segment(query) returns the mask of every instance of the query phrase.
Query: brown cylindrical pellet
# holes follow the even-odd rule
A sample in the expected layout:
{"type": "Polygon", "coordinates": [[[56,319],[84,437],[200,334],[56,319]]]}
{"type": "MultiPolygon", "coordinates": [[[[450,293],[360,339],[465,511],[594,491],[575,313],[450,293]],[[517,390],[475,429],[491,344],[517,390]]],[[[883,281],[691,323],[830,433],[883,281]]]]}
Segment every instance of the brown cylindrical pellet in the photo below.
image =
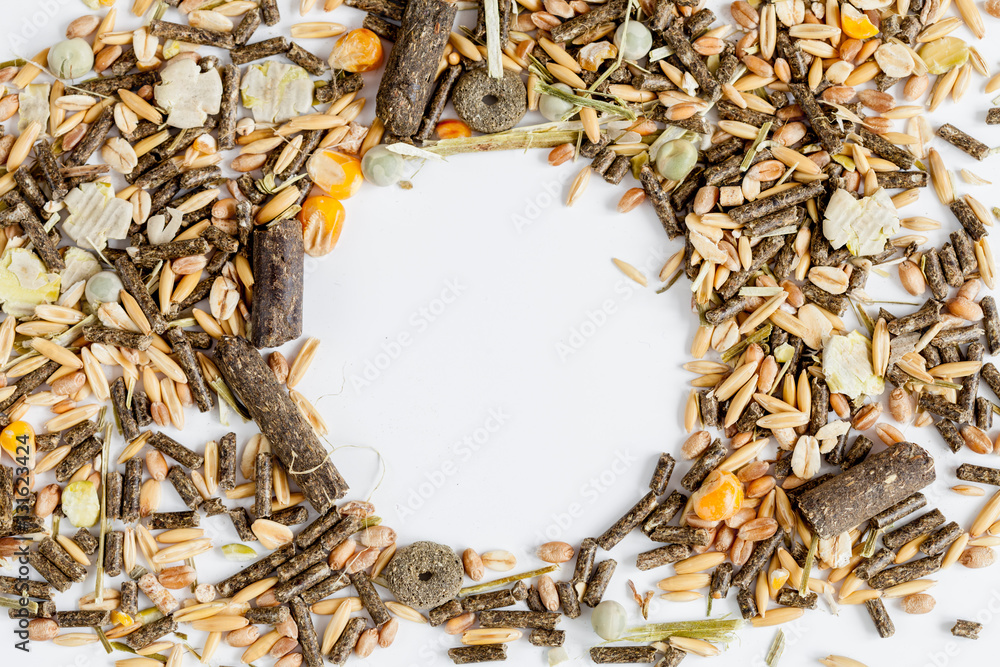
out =
{"type": "Polygon", "coordinates": [[[573,576],[570,581],[575,584],[580,583],[586,583],[589,579],[593,570],[598,545],[594,538],[584,538],[577,553],[577,558],[573,576]]]}
{"type": "Polygon", "coordinates": [[[918,406],[927,412],[960,423],[969,423],[972,419],[972,415],[960,406],[947,400],[942,396],[929,394],[923,391],[918,398],[918,406]]]}
{"type": "Polygon", "coordinates": [[[272,513],[272,503],[271,499],[273,490],[272,475],[272,459],[270,453],[261,452],[257,454],[255,462],[255,496],[254,513],[256,518],[269,518],[272,513]]]}
{"type": "Polygon", "coordinates": [[[477,612],[485,610],[501,608],[514,605],[517,601],[514,597],[511,589],[501,589],[503,590],[494,591],[478,594],[468,596],[462,599],[462,607],[465,612],[477,612]]]}
{"type": "Polygon", "coordinates": [[[699,488],[709,473],[713,470],[724,460],[728,453],[727,447],[720,442],[722,441],[716,438],[702,454],[681,481],[681,486],[687,490],[693,492],[699,488]]]}
{"type": "Polygon", "coordinates": [[[456,617],[464,613],[462,605],[458,600],[451,600],[429,610],[428,614],[429,624],[433,627],[440,625],[451,619],[456,617]]]}
{"type": "Polygon", "coordinates": [[[172,466],[168,472],[167,479],[174,487],[184,504],[188,507],[193,510],[197,508],[202,499],[190,476],[179,466],[172,466]]]}
{"type": "Polygon", "coordinates": [[[376,626],[380,626],[392,618],[386,606],[379,596],[373,585],[369,576],[363,572],[357,572],[349,575],[350,580],[359,596],[364,607],[371,617],[376,626]]]}
{"type": "Polygon", "coordinates": [[[815,609],[817,605],[818,596],[815,592],[811,592],[804,596],[797,591],[787,587],[781,589],[778,593],[776,600],[777,604],[782,606],[803,608],[808,609],[815,609]]]}
{"type": "Polygon", "coordinates": [[[581,612],[579,596],[575,587],[571,582],[556,582],[556,588],[562,613],[571,619],[579,617],[581,612]]]}
{"type": "Polygon", "coordinates": [[[970,464],[961,464],[957,470],[956,474],[957,478],[963,481],[978,483],[982,483],[1000,486],[1000,470],[983,466],[979,466],[970,464]]]}
{"type": "Polygon", "coordinates": [[[251,310],[251,341],[255,347],[275,347],[299,337],[302,331],[303,265],[304,256],[302,235],[299,223],[293,220],[286,220],[270,227],[258,229],[253,233],[253,273],[257,287],[254,291],[251,310]]]}
{"type": "Polygon", "coordinates": [[[126,462],[126,470],[123,480],[121,520],[125,523],[133,523],[139,519],[140,505],[139,501],[142,477],[142,461],[136,457],[126,462]]]}
{"type": "Polygon", "coordinates": [[[119,611],[133,618],[138,614],[138,586],[136,582],[131,580],[121,582],[120,591],[119,611]]]}
{"type": "Polygon", "coordinates": [[[675,490],[647,517],[642,526],[642,531],[648,536],[659,527],[667,525],[685,505],[688,497],[675,490]]]}
{"type": "Polygon", "coordinates": [[[861,561],[857,567],[853,570],[853,574],[858,578],[862,580],[866,580],[882,571],[888,566],[894,562],[895,554],[893,550],[883,547],[876,552],[871,556],[861,561]]]}
{"type": "Polygon", "coordinates": [[[895,632],[895,627],[882,600],[878,598],[865,600],[865,605],[874,624],[881,638],[887,638],[893,636],[895,632]]]}
{"type": "Polygon", "coordinates": [[[201,467],[204,463],[204,457],[182,445],[172,438],[161,432],[156,432],[147,441],[149,445],[158,450],[163,454],[175,460],[186,468],[194,470],[201,467]]]}
{"type": "Polygon", "coordinates": [[[662,453],[659,458],[653,472],[649,486],[652,492],[657,496],[664,494],[666,492],[675,464],[675,460],[669,453],[662,453]]]}
{"type": "Polygon", "coordinates": [[[249,514],[246,508],[238,507],[227,512],[234,527],[241,541],[246,542],[257,541],[257,536],[252,532],[249,514]]]}
{"type": "Polygon", "coordinates": [[[290,47],[285,54],[288,59],[314,76],[320,76],[324,74],[329,67],[325,61],[294,42],[292,42],[290,47]]]}
{"type": "Polygon", "coordinates": [[[57,567],[71,580],[78,583],[84,581],[87,575],[86,568],[74,560],[67,551],[50,537],[45,537],[39,544],[39,553],[49,560],[57,567]]]}
{"type": "Polygon", "coordinates": [[[804,202],[811,198],[819,196],[825,192],[822,182],[817,181],[806,185],[800,185],[782,192],[774,196],[762,199],[730,209],[728,213],[733,220],[738,223],[745,223],[778,211],[804,202]]]}
{"type": "Polygon", "coordinates": [[[235,574],[217,585],[216,587],[220,598],[230,597],[236,592],[248,585],[266,577],[279,566],[291,558],[295,552],[294,544],[287,544],[280,547],[263,558],[245,567],[235,574]]]}
{"type": "Polygon", "coordinates": [[[752,582],[756,581],[757,574],[764,568],[783,538],[783,532],[779,530],[772,536],[756,543],[750,557],[733,579],[732,584],[742,589],[749,588],[752,582]]]}
{"type": "Polygon", "coordinates": [[[127,646],[135,650],[141,649],[170,633],[176,632],[178,626],[171,613],[149,624],[143,626],[138,630],[127,635],[124,640],[127,646]]]}
{"type": "Polygon", "coordinates": [[[200,522],[200,516],[197,511],[186,511],[158,513],[151,514],[148,518],[148,527],[152,530],[169,530],[181,528],[191,528],[198,527],[200,522]]]}
{"type": "Polygon", "coordinates": [[[727,595],[732,583],[733,567],[733,563],[725,562],[717,566],[713,572],[710,585],[710,595],[712,599],[724,599],[727,595]]]}
{"type": "Polygon", "coordinates": [[[717,398],[715,398],[714,393],[708,391],[698,392],[698,404],[703,424],[705,428],[717,428],[720,426],[719,417],[719,403],[717,398]]]}
{"type": "Polygon", "coordinates": [[[152,20],[148,26],[149,34],[155,37],[159,37],[164,40],[175,40],[194,44],[224,48],[232,48],[233,42],[230,34],[161,20],[152,20]]]}
{"type": "Polygon", "coordinates": [[[279,584],[273,589],[276,600],[280,603],[284,603],[327,578],[331,572],[328,564],[324,561],[316,564],[286,581],[279,584]]]}
{"type": "Polygon", "coordinates": [[[964,282],[964,273],[963,273],[953,247],[950,243],[944,243],[941,248],[938,254],[938,258],[947,284],[952,287],[961,287],[964,282]]]}
{"type": "Polygon", "coordinates": [[[887,189],[901,189],[920,188],[927,187],[929,180],[927,172],[918,171],[893,171],[891,172],[876,172],[876,181],[878,186],[887,189]]]}
{"type": "Polygon", "coordinates": [[[940,528],[929,536],[920,546],[920,552],[929,556],[933,556],[943,552],[956,540],[964,533],[963,529],[955,522],[950,522],[940,528]]]}
{"type": "Polygon", "coordinates": [[[652,646],[615,646],[613,647],[594,647],[590,649],[590,656],[592,661],[597,664],[645,663],[655,663],[656,648],[652,646]]]}
{"type": "Polygon", "coordinates": [[[128,398],[128,392],[123,378],[119,377],[112,384],[110,388],[110,393],[116,416],[121,428],[122,436],[125,438],[126,442],[130,442],[140,435],[140,431],[134,416],[127,402],[128,398]]]}
{"type": "Polygon", "coordinates": [[[712,537],[708,530],[703,528],[696,528],[689,526],[673,526],[665,525],[658,528],[651,532],[649,536],[653,541],[696,546],[708,546],[711,542],[712,537]]]}
{"type": "Polygon", "coordinates": [[[55,467],[55,474],[57,481],[64,482],[68,480],[83,466],[94,459],[97,454],[101,452],[102,446],[101,441],[94,437],[91,437],[72,448],[68,456],[55,467]]]}
{"type": "Polygon", "coordinates": [[[60,592],[64,592],[68,590],[72,584],[71,580],[51,561],[39,552],[30,552],[28,556],[28,562],[54,589],[60,592]]]}
{"type": "Polygon", "coordinates": [[[290,526],[304,524],[308,519],[308,509],[300,505],[275,512],[271,515],[270,520],[283,525],[290,526]]]}
{"type": "Polygon", "coordinates": [[[518,628],[552,630],[561,618],[561,614],[550,612],[516,611],[499,610],[495,609],[482,611],[479,615],[479,623],[482,628],[518,628]]]}
{"type": "Polygon", "coordinates": [[[728,299],[719,306],[705,313],[705,318],[710,324],[717,325],[735,316],[746,308],[748,301],[748,297],[740,296],[735,296],[728,299]]]}
{"type": "Polygon", "coordinates": [[[181,327],[175,327],[167,330],[166,337],[171,346],[176,361],[181,367],[188,381],[187,384],[200,412],[206,412],[211,410],[213,406],[212,393],[209,389],[186,333],[181,327]]]}
{"type": "Polygon", "coordinates": [[[938,128],[936,132],[937,136],[978,160],[982,160],[989,155],[990,149],[987,145],[976,139],[949,123],[946,123],[938,128]]]}
{"type": "MultiPolygon", "coordinates": [[[[91,124],[83,138],[63,160],[64,167],[74,167],[84,165],[90,158],[103,144],[114,123],[112,107],[107,107],[93,124],[91,124]]],[[[111,95],[115,90],[107,92],[111,95]]]]}
{"type": "Polygon", "coordinates": [[[0,576],[0,593],[11,595],[16,595],[22,597],[29,597],[44,600],[52,600],[53,595],[51,585],[45,582],[31,580],[10,576],[0,576]]]}
{"type": "Polygon", "coordinates": [[[536,629],[531,631],[528,640],[532,645],[542,647],[558,647],[563,645],[565,641],[565,631],[557,630],[546,630],[536,629]]]}
{"type": "Polygon", "coordinates": [[[985,226],[982,222],[975,214],[972,208],[962,199],[957,199],[949,205],[950,209],[961,224],[965,231],[973,240],[978,241],[988,234],[985,226]]]}
{"type": "Polygon", "coordinates": [[[140,308],[145,315],[154,332],[161,334],[167,329],[167,322],[150,295],[134,263],[127,257],[121,257],[115,261],[115,268],[122,282],[125,289],[138,303],[140,308]]]}
{"type": "Polygon", "coordinates": [[[62,611],[55,614],[54,619],[60,628],[85,627],[91,628],[104,626],[110,623],[110,611],[62,611]]]}
{"type": "Polygon", "coordinates": [[[353,651],[358,639],[367,626],[366,620],[359,617],[353,617],[348,622],[347,626],[342,633],[340,637],[336,642],[327,657],[330,662],[337,665],[343,665],[347,660],[353,651]]]}
{"type": "Polygon", "coordinates": [[[605,181],[613,185],[618,185],[631,168],[631,162],[629,157],[622,155],[616,157],[611,166],[607,169],[603,175],[605,181]]]}
{"type": "Polygon", "coordinates": [[[568,42],[578,37],[593,28],[603,23],[617,21],[623,14],[626,8],[626,3],[622,0],[610,0],[609,2],[599,5],[589,12],[577,16],[554,27],[551,32],[553,41],[558,42],[568,42]]]}
{"type": "Polygon", "coordinates": [[[275,625],[287,621],[290,617],[290,612],[287,606],[275,606],[271,607],[260,607],[248,609],[244,616],[251,624],[275,625]]]}
{"type": "Polygon", "coordinates": [[[656,493],[651,491],[641,499],[623,516],[610,527],[596,540],[598,545],[606,551],[610,550],[622,540],[627,534],[644,521],[657,506],[656,493]]]}
{"type": "MultiPolygon", "coordinates": [[[[303,660],[307,667],[321,667],[323,663],[323,656],[320,651],[321,646],[314,627],[309,607],[300,598],[296,597],[291,600],[289,604],[291,616],[294,620],[298,630],[298,641],[302,650],[303,660]]],[[[356,620],[361,622],[363,630],[364,619],[357,618],[356,620]]],[[[294,552],[294,546],[290,544],[288,546],[294,552]]]]}
{"type": "Polygon", "coordinates": [[[600,603],[614,573],[617,563],[614,559],[607,559],[596,564],[594,571],[587,582],[586,589],[581,599],[583,603],[592,608],[596,607],[600,603]]]}
{"type": "Polygon", "coordinates": [[[424,141],[430,139],[434,134],[438,122],[450,99],[452,90],[464,68],[460,65],[452,65],[447,68],[439,78],[433,94],[421,122],[420,128],[414,138],[424,141]]]}
{"type": "Polygon", "coordinates": [[[690,545],[678,544],[669,544],[662,547],[638,554],[636,566],[640,570],[644,571],[682,560],[689,557],[692,553],[692,548],[690,545]]]}
{"type": "Polygon", "coordinates": [[[883,589],[920,578],[936,572],[940,569],[944,554],[941,553],[935,556],[930,556],[911,562],[886,569],[869,577],[868,582],[872,589],[883,589]]]}
{"type": "Polygon", "coordinates": [[[934,426],[951,450],[956,453],[962,450],[965,446],[964,440],[955,425],[951,420],[942,418],[935,422],[934,426]]]}
{"type": "Polygon", "coordinates": [[[452,648],[448,650],[448,655],[454,664],[458,665],[497,661],[505,661],[507,648],[506,644],[487,644],[489,645],[467,646],[456,648],[452,648]]]}
{"type": "Polygon", "coordinates": [[[640,168],[639,179],[646,197],[652,204],[657,217],[670,239],[681,234],[681,228],[669,200],[669,196],[663,188],[657,175],[649,165],[644,165],[640,168]]]}
{"type": "Polygon", "coordinates": [[[753,592],[748,588],[740,588],[737,593],[737,602],[742,616],[744,620],[750,620],[757,615],[757,607],[753,592]]]}
{"type": "Polygon", "coordinates": [[[764,266],[783,248],[785,243],[781,236],[771,236],[763,239],[753,250],[753,258],[750,266],[733,273],[729,277],[719,289],[719,295],[725,299],[732,299],[748,281],[752,277],[764,266]]]}
{"type": "Polygon", "coordinates": [[[229,432],[220,439],[218,452],[219,456],[218,471],[218,488],[223,491],[235,489],[236,481],[236,468],[237,452],[236,437],[235,433],[229,432]]]}
{"type": "Polygon", "coordinates": [[[964,274],[968,276],[978,271],[978,262],[976,258],[972,241],[968,234],[963,230],[956,230],[950,234],[950,239],[964,274]]]}
{"type": "Polygon", "coordinates": [[[885,510],[877,514],[870,519],[870,525],[876,529],[883,529],[927,505],[927,500],[925,494],[917,492],[885,510]]]}
{"type": "Polygon", "coordinates": [[[319,517],[305,528],[296,536],[295,541],[298,547],[304,549],[310,546],[332,527],[340,521],[342,517],[336,508],[331,508],[329,511],[319,517]]]}
{"type": "Polygon", "coordinates": [[[300,595],[301,599],[307,604],[312,604],[328,597],[334,593],[344,589],[350,584],[350,580],[342,573],[337,573],[320,582],[304,592],[300,595]]]}
{"type": "Polygon", "coordinates": [[[124,541],[124,534],[117,531],[110,531],[105,534],[104,547],[104,567],[106,575],[112,577],[118,576],[121,572],[124,541]]]}

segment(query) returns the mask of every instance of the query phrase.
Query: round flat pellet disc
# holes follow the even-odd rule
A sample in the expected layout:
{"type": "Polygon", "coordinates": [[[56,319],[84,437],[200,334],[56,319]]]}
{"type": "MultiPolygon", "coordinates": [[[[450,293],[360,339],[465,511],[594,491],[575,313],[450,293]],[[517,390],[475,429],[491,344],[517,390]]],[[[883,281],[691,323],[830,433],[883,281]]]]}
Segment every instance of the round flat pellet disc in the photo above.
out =
{"type": "Polygon", "coordinates": [[[525,114],[527,106],[525,85],[517,74],[506,70],[503,77],[498,79],[490,77],[485,67],[481,67],[468,72],[459,79],[454,88],[452,101],[459,116],[474,130],[484,133],[494,133],[507,130],[514,126],[525,114]]]}

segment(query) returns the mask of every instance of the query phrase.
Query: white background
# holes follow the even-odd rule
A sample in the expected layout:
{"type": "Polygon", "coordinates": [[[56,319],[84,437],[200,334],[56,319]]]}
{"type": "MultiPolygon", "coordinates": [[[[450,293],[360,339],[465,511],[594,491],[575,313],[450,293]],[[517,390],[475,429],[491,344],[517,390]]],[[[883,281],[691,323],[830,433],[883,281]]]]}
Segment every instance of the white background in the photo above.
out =
{"type": "MultiPolygon", "coordinates": [[[[667,240],[649,206],[621,216],[614,206],[632,179],[615,189],[596,178],[574,208],[563,207],[568,184],[583,164],[550,168],[541,149],[525,153],[462,156],[426,166],[412,177],[413,190],[367,186],[348,203],[345,230],[335,253],[307,265],[305,334],[323,339],[315,364],[300,388],[320,409],[331,427],[331,444],[376,448],[385,458],[388,473],[371,498],[403,544],[424,538],[462,549],[509,549],[519,556],[518,571],[543,565],[533,555],[538,544],[554,538],[577,544],[584,537],[599,534],[643,494],[660,451],[676,452],[684,438],[681,415],[690,377],[682,370],[695,326],[685,280],[657,296],[655,275],[681,242],[667,240]],[[611,263],[612,256],[631,262],[652,279],[648,289],[628,281],[611,263]]],[[[958,566],[938,575],[937,608],[930,616],[906,616],[896,600],[886,603],[898,631],[892,640],[880,640],[862,607],[846,607],[833,617],[824,606],[785,628],[789,640],[783,665],[811,664],[830,653],[849,655],[870,665],[981,665],[996,662],[1000,569],[973,571],[958,566]],[[958,617],[987,623],[979,642],[952,638],[948,631],[958,617]]],[[[85,8],[78,0],[49,0],[33,5],[5,0],[5,21],[13,54],[26,57],[53,43],[85,8]]],[[[395,645],[356,665],[447,665],[446,649],[460,643],[440,630],[403,624],[395,645]]],[[[977,458],[968,452],[952,455],[932,429],[904,432],[936,454],[940,481],[928,495],[950,517],[967,525],[983,502],[948,493],[957,463],[977,458]]],[[[673,568],[640,573],[633,569],[635,554],[657,546],[636,532],[612,551],[620,565],[605,598],[622,601],[635,623],[642,622],[625,584],[629,576],[645,592],[673,568]]],[[[1000,133],[981,124],[989,102],[976,75],[961,108],[949,104],[937,112],[991,144],[1000,143],[1000,133]]],[[[353,488],[351,498],[366,498],[375,486],[378,470],[374,452],[341,448],[333,457],[353,488]]],[[[760,665],[776,630],[745,629],[715,665],[760,665]]],[[[111,662],[98,645],[73,650],[35,643],[31,648],[48,664],[85,666],[111,662]]],[[[586,611],[580,619],[562,622],[574,662],[590,663],[585,651],[597,642],[586,611]]],[[[178,438],[193,448],[229,429],[189,411],[189,425],[178,438]]],[[[650,621],[703,619],[704,604],[656,602],[650,621]]],[[[196,559],[203,581],[218,581],[237,569],[216,551],[196,559]]],[[[904,214],[936,217],[950,230],[958,226],[929,190],[904,214]]],[[[969,167],[984,177],[1000,177],[992,162],[980,164],[949,146],[939,147],[950,168],[969,167]]],[[[511,646],[510,659],[518,664],[545,665],[545,651],[521,641],[511,646]]],[[[364,15],[344,6],[328,16],[316,9],[307,20],[333,20],[358,28],[364,15]]],[[[896,288],[893,282],[873,275],[868,291],[877,298],[912,300],[896,288]]],[[[237,541],[227,518],[202,519],[218,545],[237,541]]],[[[972,188],[957,180],[957,188],[993,205],[992,187],[972,188]]],[[[223,645],[212,664],[237,664],[239,652],[223,645]]],[[[281,0],[284,30],[298,18],[290,0],[281,0]]],[[[22,659],[6,629],[0,655],[22,659]]],[[[119,1],[119,29],[139,25],[119,1]]],[[[325,57],[331,42],[303,41],[305,47],[325,57]]],[[[72,609],[81,587],[59,598],[59,608],[72,609]]],[[[163,510],[181,509],[173,491],[167,487],[163,510]]],[[[738,615],[733,595],[715,611],[738,615]]],[[[373,104],[377,79],[371,74],[364,93],[373,104]]],[[[979,47],[995,67],[997,48],[979,47]]],[[[204,635],[192,632],[192,645],[200,650],[204,635]]],[[[255,38],[274,36],[279,30],[262,28],[255,38]]],[[[240,448],[253,429],[240,428],[240,448]]],[[[672,489],[689,466],[681,462],[672,489]]],[[[321,634],[328,619],[313,617],[321,634]]],[[[728,4],[717,11],[728,20],[728,4]]]]}

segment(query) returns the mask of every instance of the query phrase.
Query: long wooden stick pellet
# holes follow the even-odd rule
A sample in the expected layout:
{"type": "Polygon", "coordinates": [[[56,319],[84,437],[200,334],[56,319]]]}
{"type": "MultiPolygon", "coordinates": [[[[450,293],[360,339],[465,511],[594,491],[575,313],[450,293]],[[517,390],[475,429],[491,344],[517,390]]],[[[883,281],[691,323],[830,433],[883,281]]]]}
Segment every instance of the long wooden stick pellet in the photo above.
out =
{"type": "Polygon", "coordinates": [[[217,346],[216,357],[219,369],[231,390],[242,400],[288,473],[303,491],[307,499],[316,511],[325,512],[348,491],[347,484],[330,460],[329,455],[287,394],[278,383],[273,373],[259,354],[245,338],[224,337],[217,346]]]}
{"type": "Polygon", "coordinates": [[[438,64],[447,44],[457,12],[455,5],[443,0],[409,0],[403,13],[400,33],[390,52],[376,98],[376,116],[384,122],[386,131],[397,136],[408,137],[417,133],[426,108],[434,89],[433,85],[438,64]]]}

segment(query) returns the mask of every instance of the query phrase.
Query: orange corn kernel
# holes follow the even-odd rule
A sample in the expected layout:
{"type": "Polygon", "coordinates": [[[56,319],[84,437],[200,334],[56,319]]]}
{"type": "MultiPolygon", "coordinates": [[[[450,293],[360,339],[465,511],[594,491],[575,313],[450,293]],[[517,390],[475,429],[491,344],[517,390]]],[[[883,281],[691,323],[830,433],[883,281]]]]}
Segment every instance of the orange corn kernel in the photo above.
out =
{"type": "Polygon", "coordinates": [[[873,37],[878,34],[879,30],[866,15],[850,5],[845,4],[841,6],[841,23],[843,31],[850,37],[856,39],[865,39],[873,37]]]}
{"type": "Polygon", "coordinates": [[[311,256],[323,256],[332,251],[339,239],[342,230],[345,217],[345,210],[341,202],[334,198],[320,195],[308,197],[302,204],[302,208],[298,215],[299,220],[303,227],[305,253],[311,256]]]}
{"type": "Polygon", "coordinates": [[[741,507],[744,497],[744,487],[734,473],[715,470],[710,473],[701,486],[692,497],[694,509],[699,518],[708,521],[722,521],[732,517],[741,507]]]}
{"type": "Polygon", "coordinates": [[[368,72],[376,69],[381,65],[383,58],[383,49],[379,36],[367,29],[362,28],[353,30],[339,38],[335,44],[329,59],[329,64],[335,69],[341,69],[350,72],[368,72]]]}
{"type": "Polygon", "coordinates": [[[28,423],[23,421],[14,421],[0,432],[0,447],[10,455],[12,459],[19,464],[32,469],[33,465],[24,465],[29,461],[33,463],[35,448],[35,433],[32,426],[28,423]]]}
{"type": "Polygon", "coordinates": [[[458,119],[446,119],[439,122],[436,126],[436,133],[440,139],[448,139],[464,137],[471,137],[471,128],[465,122],[458,119]]]}
{"type": "Polygon", "coordinates": [[[355,157],[331,150],[325,150],[314,154],[307,166],[307,172],[317,187],[323,190],[332,198],[341,200],[349,198],[355,194],[361,186],[363,179],[360,160],[355,157]]]}

